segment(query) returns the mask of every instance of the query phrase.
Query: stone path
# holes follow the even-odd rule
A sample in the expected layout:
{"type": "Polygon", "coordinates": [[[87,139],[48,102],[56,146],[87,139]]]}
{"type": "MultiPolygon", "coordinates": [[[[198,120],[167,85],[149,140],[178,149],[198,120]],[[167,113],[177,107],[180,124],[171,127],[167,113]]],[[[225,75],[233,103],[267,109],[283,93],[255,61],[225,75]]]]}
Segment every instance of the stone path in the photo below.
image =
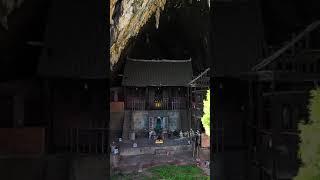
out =
{"type": "Polygon", "coordinates": [[[124,172],[133,172],[142,171],[145,169],[158,165],[170,164],[183,165],[194,164],[196,163],[192,156],[192,152],[183,152],[185,153],[180,153],[172,155],[156,155],[152,154],[144,155],[130,156],[124,157],[120,157],[119,166],[115,168],[119,171],[124,172]]]}

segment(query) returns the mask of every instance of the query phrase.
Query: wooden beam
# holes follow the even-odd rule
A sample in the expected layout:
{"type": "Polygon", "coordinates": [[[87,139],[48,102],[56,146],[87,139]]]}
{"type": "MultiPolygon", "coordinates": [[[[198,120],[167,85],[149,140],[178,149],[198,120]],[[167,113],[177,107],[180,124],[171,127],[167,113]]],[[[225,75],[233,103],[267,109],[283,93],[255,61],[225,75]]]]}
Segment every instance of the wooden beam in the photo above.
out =
{"type": "Polygon", "coordinates": [[[274,92],[271,92],[263,93],[262,96],[274,96],[281,95],[296,94],[308,94],[308,92],[306,91],[278,91],[274,92]]]}
{"type": "Polygon", "coordinates": [[[190,85],[206,74],[206,73],[210,71],[210,68],[207,68],[206,70],[199,75],[194,79],[188,83],[190,85]]]}
{"type": "Polygon", "coordinates": [[[320,23],[320,21],[316,21],[310,25],[302,32],[297,36],[290,42],[285,46],[267,58],[263,60],[258,64],[252,68],[252,71],[256,71],[259,70],[264,67],[276,60],[277,58],[289,49],[293,47],[295,44],[312,31],[319,27],[320,23]]]}

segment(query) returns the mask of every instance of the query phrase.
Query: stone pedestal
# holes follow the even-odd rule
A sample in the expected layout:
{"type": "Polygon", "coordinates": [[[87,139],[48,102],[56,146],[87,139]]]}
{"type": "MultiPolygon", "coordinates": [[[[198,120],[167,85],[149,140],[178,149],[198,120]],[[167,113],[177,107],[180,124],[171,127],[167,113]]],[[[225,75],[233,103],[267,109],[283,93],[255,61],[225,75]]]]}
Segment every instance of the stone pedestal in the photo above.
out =
{"type": "Polygon", "coordinates": [[[137,135],[133,132],[131,133],[130,134],[130,140],[134,141],[135,139],[135,135],[137,135]]]}
{"type": "Polygon", "coordinates": [[[112,154],[110,157],[111,165],[112,168],[118,167],[119,165],[119,158],[120,160],[119,156],[120,157],[117,153],[117,155],[112,154]]]}

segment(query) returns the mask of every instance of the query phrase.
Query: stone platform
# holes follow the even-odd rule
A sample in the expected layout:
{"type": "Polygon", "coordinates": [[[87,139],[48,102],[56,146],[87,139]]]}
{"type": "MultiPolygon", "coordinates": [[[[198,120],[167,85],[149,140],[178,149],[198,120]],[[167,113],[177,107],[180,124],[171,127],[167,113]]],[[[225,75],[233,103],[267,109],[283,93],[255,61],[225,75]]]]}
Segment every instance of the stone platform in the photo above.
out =
{"type": "Polygon", "coordinates": [[[120,156],[130,156],[143,155],[150,154],[150,155],[154,154],[173,155],[171,154],[181,153],[187,151],[192,151],[192,144],[188,144],[189,139],[185,138],[181,139],[170,139],[164,140],[164,144],[155,144],[155,140],[150,140],[146,138],[141,138],[134,141],[125,141],[118,143],[120,152],[120,156]],[[133,147],[133,142],[137,143],[138,147],[133,147]]]}

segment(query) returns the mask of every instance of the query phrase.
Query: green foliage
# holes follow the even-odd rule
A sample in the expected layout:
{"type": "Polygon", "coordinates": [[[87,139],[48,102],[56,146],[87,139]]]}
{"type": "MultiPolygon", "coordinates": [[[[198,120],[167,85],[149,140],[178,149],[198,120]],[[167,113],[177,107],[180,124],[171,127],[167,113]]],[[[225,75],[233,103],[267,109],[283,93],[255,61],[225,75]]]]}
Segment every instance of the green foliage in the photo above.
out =
{"type": "Polygon", "coordinates": [[[209,136],[210,136],[210,90],[207,91],[206,99],[203,101],[204,107],[203,109],[204,113],[203,117],[201,119],[202,124],[205,129],[205,133],[209,136]]]}
{"type": "Polygon", "coordinates": [[[194,165],[177,166],[175,165],[162,165],[164,166],[159,166],[153,167],[144,171],[140,173],[120,174],[115,175],[110,179],[115,180],[130,180],[134,179],[141,180],[152,180],[156,179],[173,180],[191,180],[195,179],[200,180],[209,180],[210,178],[209,176],[205,175],[201,169],[194,165]]]}
{"type": "Polygon", "coordinates": [[[298,174],[293,180],[320,180],[320,139],[319,141],[320,133],[320,88],[311,91],[311,97],[308,108],[309,112],[309,124],[299,123],[300,137],[301,143],[300,141],[299,153],[303,164],[300,168],[298,174]]]}
{"type": "Polygon", "coordinates": [[[151,168],[150,170],[154,175],[160,179],[172,180],[193,179],[203,179],[203,180],[208,178],[207,176],[203,175],[203,173],[201,169],[193,165],[180,166],[170,165],[164,165],[166,166],[162,166],[151,168]]]}

